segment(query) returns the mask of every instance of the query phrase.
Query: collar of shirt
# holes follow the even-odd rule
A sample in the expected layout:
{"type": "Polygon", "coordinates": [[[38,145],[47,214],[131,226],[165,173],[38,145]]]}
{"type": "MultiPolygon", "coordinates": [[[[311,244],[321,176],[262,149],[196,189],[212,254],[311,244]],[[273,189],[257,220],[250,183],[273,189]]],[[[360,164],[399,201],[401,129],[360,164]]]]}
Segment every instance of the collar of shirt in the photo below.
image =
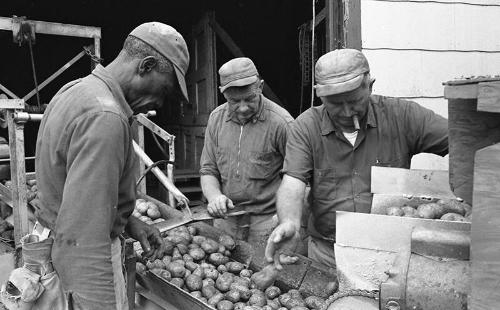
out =
{"type": "Polygon", "coordinates": [[[92,71],[92,75],[93,75],[100,79],[107,85],[111,92],[113,96],[117,101],[128,119],[129,119],[133,116],[133,112],[125,99],[123,92],[121,88],[117,82],[106,69],[101,65],[97,65],[95,69],[92,71]]]}
{"type": "MultiPolygon", "coordinates": [[[[323,135],[327,135],[331,133],[339,130],[340,129],[336,128],[327,111],[325,107],[323,106],[322,105],[321,120],[321,134],[323,135]]],[[[368,104],[367,119],[366,126],[375,127],[377,127],[377,124],[373,109],[372,97],[371,99],[370,97],[370,103],[368,104]]]]}
{"type": "MultiPolygon", "coordinates": [[[[261,93],[260,97],[259,108],[258,110],[252,117],[248,122],[264,121],[265,119],[264,107],[266,99],[261,93]]],[[[240,123],[239,122],[233,111],[230,111],[229,107],[229,103],[228,102],[227,109],[227,113],[226,122],[231,120],[235,122],[240,123]]]]}

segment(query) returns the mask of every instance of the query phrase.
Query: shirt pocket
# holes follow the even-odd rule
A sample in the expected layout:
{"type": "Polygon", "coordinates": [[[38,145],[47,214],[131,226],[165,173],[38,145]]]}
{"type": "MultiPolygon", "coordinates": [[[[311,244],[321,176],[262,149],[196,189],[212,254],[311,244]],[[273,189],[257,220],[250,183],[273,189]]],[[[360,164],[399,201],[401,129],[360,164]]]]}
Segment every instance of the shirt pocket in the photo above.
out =
{"type": "Polygon", "coordinates": [[[313,197],[315,201],[329,201],[334,200],[337,196],[337,192],[338,178],[333,167],[326,169],[315,169],[313,173],[313,188],[312,186],[313,197]]]}
{"type": "Polygon", "coordinates": [[[395,155],[393,156],[384,158],[384,157],[376,159],[374,166],[385,167],[392,167],[399,168],[404,166],[403,163],[402,157],[399,155],[395,155]]]}
{"type": "Polygon", "coordinates": [[[230,162],[230,156],[229,151],[227,148],[221,147],[217,147],[216,150],[216,159],[217,167],[221,176],[222,179],[227,180],[229,176],[230,162]]]}
{"type": "Polygon", "coordinates": [[[250,179],[262,180],[270,178],[276,169],[275,165],[276,157],[273,152],[250,152],[249,156],[248,177],[250,179]]]}

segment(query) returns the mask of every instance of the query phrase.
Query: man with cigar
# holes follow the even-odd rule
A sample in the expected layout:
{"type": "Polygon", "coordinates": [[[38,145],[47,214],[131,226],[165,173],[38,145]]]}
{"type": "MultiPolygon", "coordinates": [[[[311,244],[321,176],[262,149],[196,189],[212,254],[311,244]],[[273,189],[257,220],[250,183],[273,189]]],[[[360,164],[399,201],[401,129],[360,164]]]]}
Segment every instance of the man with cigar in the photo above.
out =
{"type": "MultiPolygon", "coordinates": [[[[335,266],[334,244],[335,240],[335,211],[344,211],[370,213],[372,198],[370,187],[372,166],[409,168],[412,156],[422,152],[432,153],[444,156],[448,153],[448,128],[446,119],[414,102],[371,94],[374,80],[371,76],[368,62],[361,52],[351,49],[343,49],[329,52],[318,59],[315,69],[316,94],[324,104],[309,109],[300,115],[293,124],[289,133],[283,170],[283,180],[277,195],[277,211],[280,223],[268,240],[266,256],[269,261],[282,251],[294,251],[300,225],[304,192],[307,183],[311,184],[311,214],[308,226],[310,237],[308,245],[308,256],[315,261],[333,267],[335,266]]],[[[280,259],[275,259],[276,264],[280,267],[280,259]]]]}

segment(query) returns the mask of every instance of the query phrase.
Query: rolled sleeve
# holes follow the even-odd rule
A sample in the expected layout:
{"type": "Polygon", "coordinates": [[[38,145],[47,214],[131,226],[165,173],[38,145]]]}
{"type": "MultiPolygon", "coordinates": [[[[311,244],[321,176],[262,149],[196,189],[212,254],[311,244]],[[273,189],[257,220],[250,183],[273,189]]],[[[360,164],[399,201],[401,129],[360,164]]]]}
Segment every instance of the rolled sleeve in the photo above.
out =
{"type": "Polygon", "coordinates": [[[283,173],[298,179],[306,183],[310,181],[313,167],[312,152],[307,129],[302,123],[299,118],[290,124],[287,135],[286,150],[286,154],[283,166],[283,173]]]}
{"type": "Polygon", "coordinates": [[[57,231],[52,255],[55,268],[60,276],[65,288],[83,300],[100,305],[100,309],[115,309],[116,305],[111,257],[111,231],[117,211],[120,178],[127,160],[125,156],[130,137],[126,121],[117,114],[110,112],[98,112],[84,115],[78,118],[73,130],[69,133],[70,141],[67,152],[66,177],[62,201],[56,222],[57,231]]]}
{"type": "Polygon", "coordinates": [[[211,175],[219,179],[220,179],[220,173],[217,166],[216,155],[217,147],[214,130],[215,122],[212,114],[209,119],[205,133],[204,145],[201,156],[200,161],[200,175],[211,175]]]}
{"type": "Polygon", "coordinates": [[[407,102],[405,116],[407,129],[406,131],[409,136],[408,140],[410,143],[409,148],[412,154],[416,154],[424,152],[436,154],[442,156],[448,155],[448,120],[430,110],[425,108],[414,102],[407,102]]]}

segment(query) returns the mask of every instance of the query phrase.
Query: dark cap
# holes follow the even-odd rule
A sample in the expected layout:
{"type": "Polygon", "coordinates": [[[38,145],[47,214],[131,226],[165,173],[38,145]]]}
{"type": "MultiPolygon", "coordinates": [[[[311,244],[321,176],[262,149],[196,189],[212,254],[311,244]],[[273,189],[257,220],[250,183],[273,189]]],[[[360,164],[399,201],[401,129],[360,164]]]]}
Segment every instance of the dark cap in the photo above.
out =
{"type": "Polygon", "coordinates": [[[353,49],[339,49],[330,52],[320,57],[316,63],[315,70],[315,75],[316,85],[314,86],[316,90],[316,95],[319,97],[343,93],[354,90],[360,86],[364,78],[364,74],[370,71],[368,62],[364,55],[360,51],[353,49]]]}
{"type": "Polygon", "coordinates": [[[253,62],[249,58],[243,57],[235,58],[227,62],[221,66],[219,70],[220,80],[221,85],[219,88],[222,94],[229,87],[237,86],[241,87],[255,83],[258,79],[258,72],[253,62]]]}
{"type": "Polygon", "coordinates": [[[159,22],[149,22],[137,26],[129,35],[136,37],[140,39],[148,44],[170,61],[173,65],[181,91],[186,100],[189,101],[185,79],[185,75],[188,69],[189,63],[189,54],[186,43],[181,34],[176,31],[173,27],[159,22]]]}

